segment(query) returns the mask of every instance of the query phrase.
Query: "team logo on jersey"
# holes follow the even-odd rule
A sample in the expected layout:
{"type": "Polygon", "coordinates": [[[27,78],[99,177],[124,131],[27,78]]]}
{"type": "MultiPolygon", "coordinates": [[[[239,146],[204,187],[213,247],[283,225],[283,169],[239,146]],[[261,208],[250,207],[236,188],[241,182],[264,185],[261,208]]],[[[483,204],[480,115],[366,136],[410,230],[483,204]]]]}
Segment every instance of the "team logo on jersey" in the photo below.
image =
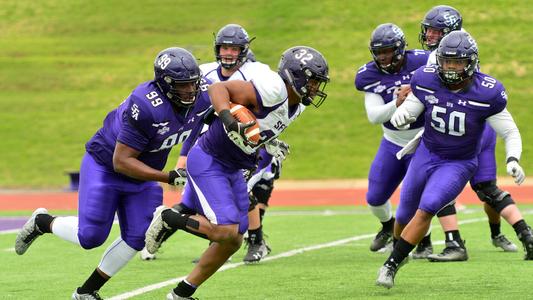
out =
{"type": "Polygon", "coordinates": [[[467,101],[465,100],[458,100],[458,104],[464,106],[468,105],[467,104],[467,101]]]}
{"type": "Polygon", "coordinates": [[[437,104],[439,101],[440,100],[433,95],[426,95],[425,98],[426,101],[431,104],[437,104]]]}
{"type": "Polygon", "coordinates": [[[159,135],[163,135],[167,133],[170,129],[167,125],[170,123],[168,122],[165,122],[161,123],[153,123],[152,126],[158,128],[157,132],[159,135]]]}
{"type": "Polygon", "coordinates": [[[386,86],[384,85],[378,85],[376,88],[375,87],[373,92],[377,94],[381,93],[382,92],[386,89],[386,86]]]}
{"type": "Polygon", "coordinates": [[[502,98],[506,100],[507,100],[507,95],[505,91],[502,91],[501,94],[502,98]]]}
{"type": "Polygon", "coordinates": [[[140,111],[137,105],[138,104],[133,104],[131,108],[131,115],[133,119],[138,120],[138,118],[140,111]]]}

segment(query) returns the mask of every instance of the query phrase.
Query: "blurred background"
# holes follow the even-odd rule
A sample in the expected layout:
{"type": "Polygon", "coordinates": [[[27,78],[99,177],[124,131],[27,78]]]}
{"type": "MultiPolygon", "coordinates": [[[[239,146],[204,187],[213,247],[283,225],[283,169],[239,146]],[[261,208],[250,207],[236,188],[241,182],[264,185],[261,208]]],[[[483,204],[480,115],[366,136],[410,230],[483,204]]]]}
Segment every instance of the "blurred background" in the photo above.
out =
{"type": "MultiPolygon", "coordinates": [[[[371,31],[381,23],[392,22],[400,26],[405,32],[410,48],[419,48],[418,35],[422,18],[433,5],[444,4],[454,6],[463,14],[463,27],[477,40],[480,50],[481,70],[504,82],[509,96],[509,108],[522,133],[524,147],[522,164],[527,174],[533,172],[531,119],[533,86],[530,72],[533,66],[531,51],[533,36],[533,9],[528,1],[483,1],[479,0],[439,2],[433,1],[285,1],[281,0],[259,1],[190,1],[150,0],[136,1],[114,0],[50,0],[46,1],[2,0],[0,4],[0,188],[58,188],[68,186],[67,172],[78,170],[85,143],[100,127],[106,114],[120,104],[138,84],[153,79],[153,60],[158,52],[166,47],[179,46],[191,50],[201,63],[214,61],[213,33],[225,24],[237,23],[245,27],[251,37],[256,37],[251,46],[258,60],[275,70],[281,53],[293,45],[308,45],[321,51],[329,61],[331,82],[327,87],[328,99],[319,109],[311,108],[280,137],[291,145],[291,154],[284,166],[283,179],[330,179],[365,178],[381,137],[381,128],[367,122],[363,104],[363,95],[355,90],[353,82],[356,69],[372,59],[367,47],[371,31]]],[[[498,163],[502,166],[504,162],[504,149],[499,140],[498,163]]],[[[170,168],[176,163],[178,153],[176,148],[166,165],[170,168]]],[[[505,174],[505,168],[499,167],[499,175],[505,174]]]]}

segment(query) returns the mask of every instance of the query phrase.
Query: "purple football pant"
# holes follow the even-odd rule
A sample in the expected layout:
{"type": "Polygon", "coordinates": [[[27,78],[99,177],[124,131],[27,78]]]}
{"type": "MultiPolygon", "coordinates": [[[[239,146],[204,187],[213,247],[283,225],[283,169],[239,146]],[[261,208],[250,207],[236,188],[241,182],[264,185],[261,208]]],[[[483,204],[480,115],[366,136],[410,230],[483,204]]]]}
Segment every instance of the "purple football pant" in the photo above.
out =
{"type": "Polygon", "coordinates": [[[403,148],[383,138],[377,153],[373,161],[369,172],[368,181],[368,190],[366,196],[367,203],[372,206],[379,206],[384,204],[389,199],[404,177],[406,173],[413,154],[406,155],[400,161],[396,157],[396,153],[403,148]]]}
{"type": "Polygon", "coordinates": [[[163,196],[162,188],[155,182],[146,182],[136,183],[129,181],[123,176],[97,163],[90,154],[86,153],[83,158],[80,170],[80,175],[78,213],[79,223],[78,236],[81,246],[86,249],[98,247],[105,242],[111,229],[116,212],[118,216],[122,239],[132,248],[139,251],[144,247],[144,241],[145,233],[151,221],[153,213],[158,206],[162,204],[163,196]]]}
{"type": "Polygon", "coordinates": [[[200,214],[205,216],[212,224],[221,225],[239,224],[239,233],[242,234],[248,230],[248,215],[249,202],[246,183],[241,169],[231,168],[222,164],[220,161],[208,154],[197,144],[189,151],[187,161],[188,181],[183,193],[182,202],[185,206],[194,210],[200,214]]]}
{"type": "Polygon", "coordinates": [[[496,137],[496,133],[490,126],[486,125],[482,135],[481,144],[481,151],[478,157],[478,168],[474,175],[470,181],[471,186],[481,182],[492,181],[496,180],[496,161],[495,157],[496,137]]]}
{"type": "Polygon", "coordinates": [[[445,160],[430,152],[425,146],[423,142],[421,142],[411,162],[404,180],[400,195],[400,202],[396,214],[396,219],[400,225],[407,225],[418,209],[420,209],[430,214],[434,215],[448,204],[453,203],[477,169],[477,157],[469,160],[445,160]]]}

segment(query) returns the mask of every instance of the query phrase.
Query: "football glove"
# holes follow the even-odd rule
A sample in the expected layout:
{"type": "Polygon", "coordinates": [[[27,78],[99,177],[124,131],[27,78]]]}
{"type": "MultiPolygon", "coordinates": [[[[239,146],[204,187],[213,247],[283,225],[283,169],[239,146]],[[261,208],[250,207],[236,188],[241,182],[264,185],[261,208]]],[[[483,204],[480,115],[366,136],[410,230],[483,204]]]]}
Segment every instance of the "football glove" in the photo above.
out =
{"type": "Polygon", "coordinates": [[[410,125],[409,124],[414,122],[416,121],[416,117],[411,116],[407,110],[402,108],[404,106],[400,106],[394,113],[391,118],[390,121],[392,125],[400,130],[405,130],[409,129],[410,125]]]}
{"type": "Polygon", "coordinates": [[[519,164],[517,159],[513,157],[512,157],[508,159],[507,166],[507,173],[513,177],[515,183],[519,185],[520,185],[524,182],[525,178],[525,174],[522,168],[519,164]]]}
{"type": "Polygon", "coordinates": [[[187,181],[187,171],[183,168],[178,168],[169,172],[169,179],[168,184],[176,186],[185,185],[187,181]]]}
{"type": "Polygon", "coordinates": [[[285,160],[288,154],[290,154],[290,148],[288,144],[278,139],[273,139],[265,143],[265,150],[271,155],[276,158],[280,160],[285,160]]]}
{"type": "Polygon", "coordinates": [[[227,134],[230,140],[238,146],[241,150],[247,154],[251,154],[255,152],[255,148],[253,144],[248,140],[245,134],[246,130],[250,127],[255,125],[257,123],[254,121],[247,123],[242,123],[237,121],[231,114],[229,110],[225,109],[219,113],[219,117],[223,124],[227,134]]]}

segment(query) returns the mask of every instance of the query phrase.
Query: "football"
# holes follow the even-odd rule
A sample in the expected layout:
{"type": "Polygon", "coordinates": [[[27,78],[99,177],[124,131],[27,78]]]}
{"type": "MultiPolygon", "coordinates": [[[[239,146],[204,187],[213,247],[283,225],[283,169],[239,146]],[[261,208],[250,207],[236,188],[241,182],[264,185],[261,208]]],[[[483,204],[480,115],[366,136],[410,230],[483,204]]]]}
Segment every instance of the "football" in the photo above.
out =
{"type": "Polygon", "coordinates": [[[230,103],[230,111],[233,116],[237,120],[242,123],[247,123],[253,121],[257,122],[253,126],[248,128],[245,133],[249,141],[255,145],[259,144],[260,136],[260,132],[259,125],[255,116],[250,110],[240,104],[230,103]]]}

